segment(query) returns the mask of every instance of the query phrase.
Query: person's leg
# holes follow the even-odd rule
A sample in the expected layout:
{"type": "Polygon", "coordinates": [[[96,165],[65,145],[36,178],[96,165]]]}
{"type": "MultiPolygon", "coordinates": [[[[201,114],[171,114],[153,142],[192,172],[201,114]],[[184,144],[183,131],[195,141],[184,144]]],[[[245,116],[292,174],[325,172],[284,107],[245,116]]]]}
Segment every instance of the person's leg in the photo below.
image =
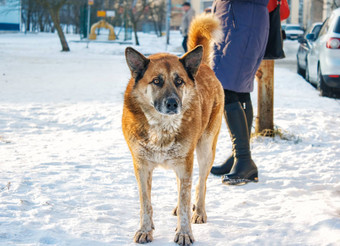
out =
{"type": "MultiPolygon", "coordinates": [[[[250,182],[258,182],[258,173],[257,168],[251,157],[249,141],[249,133],[248,122],[245,111],[242,106],[240,101],[235,102],[231,102],[227,100],[225,102],[225,116],[227,124],[230,134],[233,145],[234,158],[234,162],[231,170],[229,174],[224,175],[222,178],[222,183],[229,185],[241,185],[250,182]]],[[[235,92],[226,91],[226,97],[230,94],[235,93],[235,92]]],[[[249,110],[251,101],[249,99],[248,104],[249,110]]],[[[239,100],[241,96],[236,93],[239,100]]],[[[249,116],[253,113],[249,112],[249,116]]],[[[249,117],[249,122],[252,118],[249,117]]]]}
{"type": "MultiPolygon", "coordinates": [[[[234,149],[232,149],[232,153],[231,154],[226,160],[224,163],[218,166],[213,166],[210,172],[215,175],[222,175],[227,174],[231,171],[234,161],[234,149]]],[[[224,90],[225,94],[225,105],[227,104],[239,102],[239,99],[237,93],[232,91],[224,90]]]]}
{"type": "Polygon", "coordinates": [[[184,50],[185,54],[187,51],[187,42],[188,36],[185,36],[183,39],[182,46],[184,50]]]}
{"type": "MultiPolygon", "coordinates": [[[[246,116],[248,128],[249,138],[250,139],[253,120],[253,111],[252,104],[250,96],[250,93],[239,93],[226,90],[225,91],[225,104],[229,104],[237,102],[241,102],[243,110],[244,110],[246,116]]],[[[217,166],[213,166],[211,170],[211,173],[215,175],[222,175],[230,173],[231,170],[234,163],[234,151],[233,149],[232,153],[226,160],[222,165],[217,166]]]]}
{"type": "Polygon", "coordinates": [[[253,121],[253,110],[252,103],[250,95],[250,93],[237,93],[240,101],[244,110],[246,116],[248,127],[249,138],[251,138],[251,132],[253,121]]]}

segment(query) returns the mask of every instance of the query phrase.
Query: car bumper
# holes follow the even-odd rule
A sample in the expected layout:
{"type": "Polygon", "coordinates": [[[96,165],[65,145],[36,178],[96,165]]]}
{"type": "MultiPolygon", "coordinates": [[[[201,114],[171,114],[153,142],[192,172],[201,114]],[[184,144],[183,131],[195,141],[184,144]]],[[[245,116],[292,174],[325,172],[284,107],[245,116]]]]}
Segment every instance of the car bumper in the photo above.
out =
{"type": "Polygon", "coordinates": [[[303,37],[303,35],[291,34],[286,34],[286,38],[292,40],[296,40],[303,37]]]}
{"type": "Polygon", "coordinates": [[[340,75],[323,75],[323,79],[325,83],[328,87],[336,89],[340,89],[340,75]]]}
{"type": "Polygon", "coordinates": [[[323,75],[340,75],[340,49],[328,49],[324,48],[324,49],[320,51],[320,62],[321,70],[323,75]]]}

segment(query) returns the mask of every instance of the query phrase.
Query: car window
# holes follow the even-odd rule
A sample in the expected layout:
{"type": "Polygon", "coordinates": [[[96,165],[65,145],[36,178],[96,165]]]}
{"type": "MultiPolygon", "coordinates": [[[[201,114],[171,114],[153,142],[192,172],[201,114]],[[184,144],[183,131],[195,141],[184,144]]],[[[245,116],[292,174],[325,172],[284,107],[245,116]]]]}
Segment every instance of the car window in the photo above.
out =
{"type": "Polygon", "coordinates": [[[298,26],[286,26],[285,30],[302,30],[302,28],[298,26]]]}
{"type": "Polygon", "coordinates": [[[335,25],[334,28],[333,32],[338,33],[340,33],[340,16],[339,16],[335,25]]]}
{"type": "Polygon", "coordinates": [[[322,25],[316,25],[313,29],[311,33],[315,34],[315,36],[319,36],[318,35],[321,29],[322,25]]]}
{"type": "Polygon", "coordinates": [[[329,18],[327,18],[323,24],[318,36],[325,35],[323,34],[327,33],[329,26],[329,18]]]}

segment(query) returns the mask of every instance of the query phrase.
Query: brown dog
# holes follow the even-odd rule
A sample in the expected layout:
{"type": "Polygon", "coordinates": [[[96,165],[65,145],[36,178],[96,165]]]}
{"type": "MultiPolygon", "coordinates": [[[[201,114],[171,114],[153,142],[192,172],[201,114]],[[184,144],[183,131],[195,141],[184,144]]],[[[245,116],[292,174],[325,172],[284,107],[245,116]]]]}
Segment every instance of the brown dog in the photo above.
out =
{"type": "Polygon", "coordinates": [[[125,93],[122,126],[124,135],[132,155],[135,173],[139,189],[141,207],[140,222],[140,229],[135,233],[134,241],[138,243],[145,243],[153,240],[152,233],[154,226],[152,218],[151,192],[152,174],[154,168],[160,165],[174,170],[177,176],[177,181],[179,196],[175,213],[179,217],[174,241],[180,245],[190,245],[194,241],[190,222],[197,223],[205,223],[207,219],[205,208],[206,181],[214,160],[217,139],[221,124],[224,102],[224,93],[221,85],[210,67],[210,59],[212,34],[219,30],[219,22],[211,16],[206,15],[196,18],[193,22],[189,37],[189,45],[190,51],[180,58],[169,54],[154,54],[147,58],[132,48],[128,47],[125,53],[127,63],[131,71],[132,77],[129,82],[125,93]],[[199,180],[196,190],[196,199],[193,216],[190,221],[190,211],[192,176],[195,148],[199,166],[199,180]],[[193,47],[203,43],[204,51],[202,46],[193,47]]]}

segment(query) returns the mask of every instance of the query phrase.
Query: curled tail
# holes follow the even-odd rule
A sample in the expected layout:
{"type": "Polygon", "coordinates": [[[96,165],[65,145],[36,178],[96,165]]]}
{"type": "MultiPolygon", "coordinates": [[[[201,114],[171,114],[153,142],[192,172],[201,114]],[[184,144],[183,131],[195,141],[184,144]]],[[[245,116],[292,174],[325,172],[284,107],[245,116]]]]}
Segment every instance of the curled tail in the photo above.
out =
{"type": "Polygon", "coordinates": [[[188,50],[192,50],[194,48],[198,45],[202,45],[204,49],[202,62],[210,66],[211,68],[213,53],[213,46],[214,42],[220,40],[223,34],[221,28],[219,19],[211,14],[203,13],[193,19],[191,23],[189,28],[188,41],[188,50]]]}

